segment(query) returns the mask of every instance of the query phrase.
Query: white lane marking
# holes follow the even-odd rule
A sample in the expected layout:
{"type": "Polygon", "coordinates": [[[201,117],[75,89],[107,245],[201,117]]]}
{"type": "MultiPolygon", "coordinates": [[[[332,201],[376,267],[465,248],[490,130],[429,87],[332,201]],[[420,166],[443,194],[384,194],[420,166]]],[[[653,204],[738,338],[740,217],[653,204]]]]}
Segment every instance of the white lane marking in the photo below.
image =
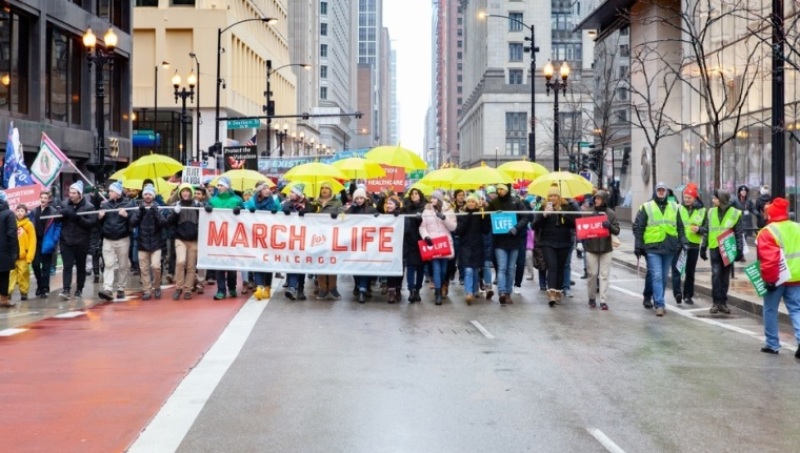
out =
{"type": "Polygon", "coordinates": [[[15,312],[7,313],[0,315],[0,319],[7,319],[19,317],[25,317],[37,315],[40,313],[36,311],[27,311],[25,312],[15,312]]]}
{"type": "Polygon", "coordinates": [[[75,318],[81,316],[86,315],[86,311],[71,311],[52,316],[55,318],[64,319],[68,319],[75,318]]]}
{"type": "Polygon", "coordinates": [[[21,328],[6,328],[8,329],[0,330],[0,336],[6,337],[7,336],[12,336],[26,331],[29,329],[21,328]]]}
{"type": "Polygon", "coordinates": [[[608,451],[612,453],[625,453],[625,451],[620,447],[601,431],[595,428],[587,428],[587,431],[608,451]]]}
{"type": "Polygon", "coordinates": [[[691,309],[682,309],[682,311],[687,312],[693,312],[708,311],[708,308],[693,308],[691,309]]]}
{"type": "Polygon", "coordinates": [[[231,321],[211,348],[200,361],[182,381],[153,419],[127,451],[131,453],[143,452],[147,453],[176,451],[215,389],[231,365],[237,357],[269,300],[257,301],[252,296],[231,321]]]}
{"type": "Polygon", "coordinates": [[[489,333],[487,329],[481,325],[478,321],[472,319],[471,324],[474,326],[488,339],[495,339],[495,337],[490,333],[489,333]]]}

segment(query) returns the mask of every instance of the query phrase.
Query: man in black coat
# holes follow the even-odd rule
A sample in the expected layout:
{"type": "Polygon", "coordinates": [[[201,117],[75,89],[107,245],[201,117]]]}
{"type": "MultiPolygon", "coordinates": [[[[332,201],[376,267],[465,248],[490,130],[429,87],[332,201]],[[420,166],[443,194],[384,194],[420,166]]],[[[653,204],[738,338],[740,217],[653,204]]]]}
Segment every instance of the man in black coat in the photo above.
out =
{"type": "Polygon", "coordinates": [[[162,249],[164,242],[162,231],[167,223],[167,219],[159,210],[155,201],[156,193],[153,185],[145,185],[142,192],[143,203],[139,205],[139,211],[135,210],[129,225],[139,228],[139,234],[137,239],[139,259],[143,292],[142,300],[146,301],[154,297],[158,300],[161,296],[162,269],[161,265],[162,249]]]}
{"type": "Polygon", "coordinates": [[[124,291],[126,286],[130,267],[129,250],[130,246],[131,226],[130,228],[131,214],[127,209],[135,206],[132,202],[124,197],[122,184],[118,181],[109,186],[108,199],[99,206],[101,210],[98,214],[102,239],[102,254],[104,263],[103,288],[98,294],[100,298],[109,301],[114,300],[114,291],[115,280],[117,289],[116,298],[122,300],[125,296],[124,291]]]}
{"type": "Polygon", "coordinates": [[[82,181],[78,181],[70,186],[68,199],[63,202],[60,212],[62,219],[62,229],[60,239],[60,247],[63,264],[63,289],[59,296],[67,301],[71,296],[70,292],[72,280],[72,268],[77,266],[76,289],[74,297],[81,298],[86,276],[86,260],[89,248],[91,232],[97,221],[96,214],[84,214],[94,210],[94,206],[83,197],[84,186],[82,181]]]}
{"type": "Polygon", "coordinates": [[[19,245],[17,229],[17,221],[14,212],[10,209],[4,192],[0,191],[0,307],[13,307],[15,304],[9,301],[9,278],[11,270],[15,268],[15,263],[19,254],[19,245]]]}

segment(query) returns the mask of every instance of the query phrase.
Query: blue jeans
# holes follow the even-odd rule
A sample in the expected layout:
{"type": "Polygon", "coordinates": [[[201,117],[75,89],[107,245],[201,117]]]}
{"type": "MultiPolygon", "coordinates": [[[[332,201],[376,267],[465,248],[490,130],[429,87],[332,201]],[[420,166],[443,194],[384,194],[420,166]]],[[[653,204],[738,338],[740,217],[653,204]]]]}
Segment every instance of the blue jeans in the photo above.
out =
{"type": "Polygon", "coordinates": [[[417,290],[421,289],[423,282],[424,274],[423,270],[425,266],[419,266],[407,265],[407,287],[409,291],[413,290],[417,290]]]}
{"type": "Polygon", "coordinates": [[[495,255],[498,267],[497,271],[498,281],[498,292],[501,294],[511,294],[515,273],[518,251],[519,253],[519,249],[507,250],[499,248],[495,248],[495,255]]]}
{"type": "Polygon", "coordinates": [[[647,274],[652,283],[653,295],[653,303],[656,308],[664,308],[665,304],[664,294],[666,289],[673,258],[673,254],[665,254],[647,253],[647,274]]]}
{"type": "Polygon", "coordinates": [[[764,329],[767,347],[776,351],[780,349],[780,345],[778,333],[778,308],[782,297],[787,308],[795,333],[796,340],[800,343],[800,286],[791,286],[781,285],[773,292],[768,292],[764,297],[763,315],[764,321],[764,329]]]}
{"type": "Polygon", "coordinates": [[[464,270],[464,279],[465,291],[466,295],[474,295],[478,293],[479,289],[479,281],[478,274],[480,270],[479,268],[467,267],[464,270]]]}
{"type": "Polygon", "coordinates": [[[356,286],[360,292],[367,292],[370,286],[370,277],[368,276],[354,276],[355,280],[356,286]]]}
{"type": "Polygon", "coordinates": [[[443,281],[445,281],[447,277],[447,270],[449,259],[442,259],[438,258],[434,259],[430,262],[432,269],[433,278],[435,289],[441,289],[443,281]]]}
{"type": "Polygon", "coordinates": [[[305,274],[287,274],[288,282],[288,287],[297,290],[299,293],[304,291],[305,278],[305,274]]]}
{"type": "Polygon", "coordinates": [[[571,260],[573,252],[575,248],[574,242],[573,245],[569,250],[567,254],[566,263],[564,269],[564,274],[562,286],[562,291],[566,292],[570,291],[571,287],[571,260]]]}

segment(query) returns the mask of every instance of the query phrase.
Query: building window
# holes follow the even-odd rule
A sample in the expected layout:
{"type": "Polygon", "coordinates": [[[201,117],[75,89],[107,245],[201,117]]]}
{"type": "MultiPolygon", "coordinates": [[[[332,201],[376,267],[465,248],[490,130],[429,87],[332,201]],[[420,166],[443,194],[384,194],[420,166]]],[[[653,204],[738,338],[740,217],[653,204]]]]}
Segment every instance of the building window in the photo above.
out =
{"type": "Polygon", "coordinates": [[[508,83],[512,85],[519,85],[523,84],[523,69],[509,69],[509,76],[508,83]]]}
{"type": "Polygon", "coordinates": [[[457,59],[463,59],[463,53],[462,51],[458,51],[457,54],[457,59]]]}
{"type": "Polygon", "coordinates": [[[620,50],[620,56],[623,57],[629,57],[630,55],[630,46],[627,44],[622,44],[619,46],[620,50]]]}
{"type": "Polygon", "coordinates": [[[327,36],[328,34],[328,24],[326,23],[321,23],[320,26],[320,35],[323,36],[327,36]]]}
{"type": "Polygon", "coordinates": [[[325,15],[327,15],[328,5],[327,1],[324,1],[320,2],[320,14],[324,16],[325,15]]]}
{"type": "Polygon", "coordinates": [[[327,78],[328,74],[328,67],[324,65],[322,66],[320,66],[320,78],[325,79],[327,78]]]}
{"type": "Polygon", "coordinates": [[[618,110],[616,113],[618,123],[626,123],[628,119],[627,116],[627,110],[618,110]]]}
{"type": "Polygon", "coordinates": [[[457,48],[463,48],[463,42],[462,40],[458,40],[457,43],[457,48]]]}
{"type": "Polygon", "coordinates": [[[619,87],[617,90],[618,99],[621,100],[627,100],[628,98],[628,89],[625,87],[619,87]]]}
{"type": "Polygon", "coordinates": [[[517,32],[522,31],[523,25],[522,27],[523,19],[523,13],[517,12],[510,12],[509,15],[509,32],[517,32]]]}
{"type": "Polygon", "coordinates": [[[520,43],[509,43],[509,61],[522,61],[523,49],[523,45],[520,43]]]}
{"type": "Polygon", "coordinates": [[[174,6],[195,6],[195,0],[171,0],[171,5],[174,6]]]}
{"type": "Polygon", "coordinates": [[[461,63],[457,63],[457,70],[459,71],[463,71],[463,64],[461,63]]]}
{"type": "Polygon", "coordinates": [[[0,54],[4,58],[0,58],[0,111],[10,111],[24,114],[28,114],[28,87],[30,54],[29,49],[31,23],[26,17],[16,14],[12,8],[0,9],[0,54]]]}
{"type": "Polygon", "coordinates": [[[506,112],[506,148],[505,155],[515,156],[516,155],[527,155],[527,112],[506,112]]]}
{"type": "Polygon", "coordinates": [[[82,66],[85,62],[83,56],[82,44],[78,38],[48,25],[47,33],[46,60],[46,87],[45,91],[46,115],[50,120],[79,125],[81,124],[81,80],[82,66]]]}
{"type": "Polygon", "coordinates": [[[622,66],[619,66],[619,79],[626,79],[628,74],[628,66],[624,65],[620,65],[622,66]]]}
{"type": "Polygon", "coordinates": [[[328,55],[328,45],[326,44],[321,44],[320,49],[320,57],[327,57],[328,55]]]}
{"type": "Polygon", "coordinates": [[[158,1],[160,0],[136,0],[135,5],[135,6],[140,7],[157,7],[158,5],[158,1]]]}
{"type": "Polygon", "coordinates": [[[320,87],[320,99],[325,100],[328,98],[328,92],[327,87],[323,86],[324,87],[320,87]]]}

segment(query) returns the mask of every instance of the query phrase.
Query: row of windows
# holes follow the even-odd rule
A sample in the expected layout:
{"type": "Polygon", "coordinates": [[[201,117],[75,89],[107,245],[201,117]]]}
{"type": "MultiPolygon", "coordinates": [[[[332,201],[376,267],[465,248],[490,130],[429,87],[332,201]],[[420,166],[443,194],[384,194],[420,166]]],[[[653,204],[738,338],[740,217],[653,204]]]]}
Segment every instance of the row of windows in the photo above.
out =
{"type": "Polygon", "coordinates": [[[577,61],[582,59],[582,44],[578,43],[552,43],[552,59],[559,61],[577,61]]]}
{"type": "MultiPolygon", "coordinates": [[[[158,7],[159,0],[136,0],[135,6],[140,7],[158,7]]],[[[195,6],[196,0],[170,0],[170,6],[195,6]]]]}
{"type": "Polygon", "coordinates": [[[28,114],[28,83],[29,73],[28,68],[29,40],[31,21],[24,16],[0,9],[0,53],[1,57],[0,62],[0,90],[0,111],[5,110],[24,114],[28,114]]]}

